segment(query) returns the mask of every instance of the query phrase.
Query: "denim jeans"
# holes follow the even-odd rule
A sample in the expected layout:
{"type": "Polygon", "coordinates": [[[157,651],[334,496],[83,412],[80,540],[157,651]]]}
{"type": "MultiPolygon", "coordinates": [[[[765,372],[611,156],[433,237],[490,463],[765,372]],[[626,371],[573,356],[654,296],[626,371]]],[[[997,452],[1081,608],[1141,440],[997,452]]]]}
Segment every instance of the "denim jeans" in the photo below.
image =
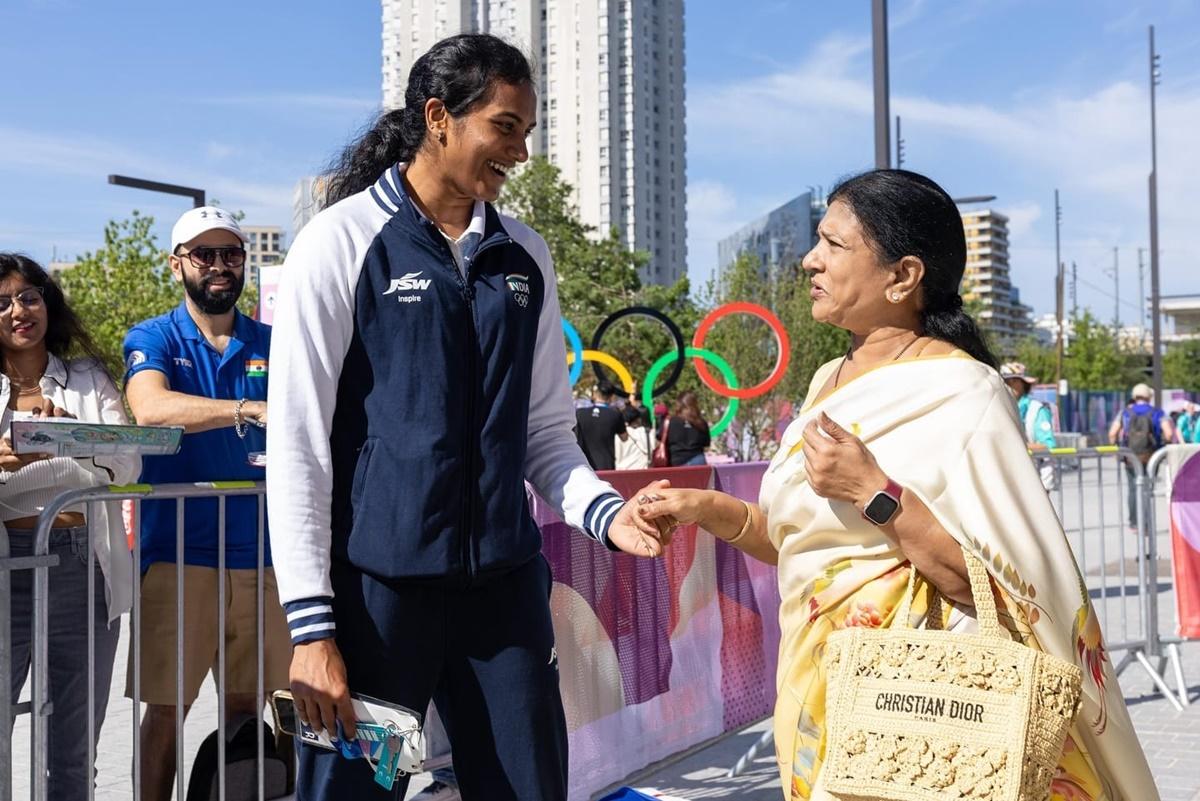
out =
{"type": "MultiPolygon", "coordinates": [[[[87,695],[88,691],[87,632],[87,563],[90,544],[86,527],[51,530],[49,551],[59,556],[59,564],[49,569],[49,594],[48,695],[53,707],[48,730],[48,798],[54,801],[86,798],[87,782],[94,780],[94,770],[87,763],[87,695]]],[[[15,705],[30,669],[31,649],[33,570],[13,571],[11,579],[12,675],[11,698],[15,705]]],[[[119,635],[119,622],[108,628],[104,578],[100,569],[95,563],[94,615],[95,625],[95,734],[98,739],[105,714],[119,635]]],[[[9,529],[10,556],[30,556],[33,550],[33,531],[9,529]]]]}

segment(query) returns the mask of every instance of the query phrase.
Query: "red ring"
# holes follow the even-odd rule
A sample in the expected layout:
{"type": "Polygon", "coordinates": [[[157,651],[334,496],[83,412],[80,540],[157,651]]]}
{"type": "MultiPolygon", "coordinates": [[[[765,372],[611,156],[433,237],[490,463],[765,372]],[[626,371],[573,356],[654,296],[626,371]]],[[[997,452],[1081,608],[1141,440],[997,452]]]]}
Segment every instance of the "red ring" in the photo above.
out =
{"type": "Polygon", "coordinates": [[[734,389],[724,386],[710,373],[707,365],[700,358],[693,358],[696,370],[703,383],[712,391],[721,396],[746,400],[766,394],[780,382],[786,373],[790,358],[790,343],[785,329],[779,318],[766,308],[749,302],[734,302],[713,309],[701,322],[695,332],[692,345],[697,348],[704,347],[703,342],[713,325],[723,317],[739,313],[752,315],[767,323],[775,335],[778,348],[777,360],[773,371],[765,380],[754,386],[742,389],[734,389]]]}

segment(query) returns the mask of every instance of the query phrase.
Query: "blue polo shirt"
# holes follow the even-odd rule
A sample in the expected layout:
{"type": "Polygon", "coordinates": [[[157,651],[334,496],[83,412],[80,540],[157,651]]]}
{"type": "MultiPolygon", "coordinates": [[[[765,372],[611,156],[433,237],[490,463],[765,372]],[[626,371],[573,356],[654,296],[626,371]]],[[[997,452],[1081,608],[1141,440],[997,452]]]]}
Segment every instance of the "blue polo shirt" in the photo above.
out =
{"type": "MultiPolygon", "coordinates": [[[[124,341],[126,380],[147,369],[165,374],[171,390],[214,399],[266,401],[270,327],[235,311],[234,333],[222,355],[200,334],[184,303],[170,312],[132,327],[124,341]]],[[[244,440],[236,435],[230,414],[230,426],[183,436],[180,452],[171,456],[145,456],[140,482],[152,484],[181,483],[221,480],[264,480],[265,468],[249,466],[248,453],[265,450],[265,431],[250,425],[244,440]]],[[[256,497],[233,497],[226,500],[226,567],[232,569],[256,567],[257,561],[257,534],[258,506],[256,497]]],[[[176,562],[176,501],[144,501],[141,507],[140,535],[143,573],[153,562],[176,562]]],[[[185,564],[216,567],[218,563],[218,501],[214,498],[185,501],[185,564]]],[[[266,545],[266,564],[270,564],[269,541],[266,545]]]]}

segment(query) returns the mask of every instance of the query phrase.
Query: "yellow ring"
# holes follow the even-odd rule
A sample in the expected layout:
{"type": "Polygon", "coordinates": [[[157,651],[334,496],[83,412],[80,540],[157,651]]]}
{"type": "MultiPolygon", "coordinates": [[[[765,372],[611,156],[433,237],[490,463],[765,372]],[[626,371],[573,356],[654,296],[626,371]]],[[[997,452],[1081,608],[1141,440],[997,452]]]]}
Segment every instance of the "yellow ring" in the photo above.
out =
{"type": "MultiPolygon", "coordinates": [[[[611,355],[605,352],[595,350],[585,349],[583,353],[583,361],[599,363],[613,370],[621,381],[626,395],[632,395],[635,391],[633,378],[631,373],[621,362],[611,355]]],[[[575,357],[573,352],[567,352],[567,366],[574,364],[575,357]]]]}

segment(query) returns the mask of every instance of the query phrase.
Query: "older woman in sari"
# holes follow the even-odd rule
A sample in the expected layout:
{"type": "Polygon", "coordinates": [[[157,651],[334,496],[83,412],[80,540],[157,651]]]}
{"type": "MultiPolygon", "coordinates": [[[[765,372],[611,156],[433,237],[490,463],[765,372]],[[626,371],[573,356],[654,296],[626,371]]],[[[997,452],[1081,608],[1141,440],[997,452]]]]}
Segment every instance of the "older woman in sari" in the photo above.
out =
{"type": "Polygon", "coordinates": [[[1029,458],[1014,404],[973,321],[963,311],[958,289],[965,267],[966,245],[959,211],[945,191],[924,176],[905,171],[877,170],[849,179],[833,190],[816,246],[802,262],[812,284],[813,318],[849,331],[852,343],[846,356],[817,369],[801,413],[789,427],[765,475],[758,507],[713,491],[657,488],[640,509],[643,516],[668,524],[693,522],[761,560],[778,564],[782,627],[775,722],[776,749],[787,799],[825,799],[821,778],[825,731],[824,643],[831,632],[848,626],[889,626],[913,568],[919,572],[912,624],[923,624],[933,589],[949,599],[945,628],[970,631],[975,623],[961,545],[987,563],[1000,596],[1002,621],[1024,644],[1077,662],[1085,673],[1081,711],[1063,752],[1050,797],[1056,801],[1152,801],[1159,798],[1101,641],[1099,624],[1058,519],[1029,458]]]}

